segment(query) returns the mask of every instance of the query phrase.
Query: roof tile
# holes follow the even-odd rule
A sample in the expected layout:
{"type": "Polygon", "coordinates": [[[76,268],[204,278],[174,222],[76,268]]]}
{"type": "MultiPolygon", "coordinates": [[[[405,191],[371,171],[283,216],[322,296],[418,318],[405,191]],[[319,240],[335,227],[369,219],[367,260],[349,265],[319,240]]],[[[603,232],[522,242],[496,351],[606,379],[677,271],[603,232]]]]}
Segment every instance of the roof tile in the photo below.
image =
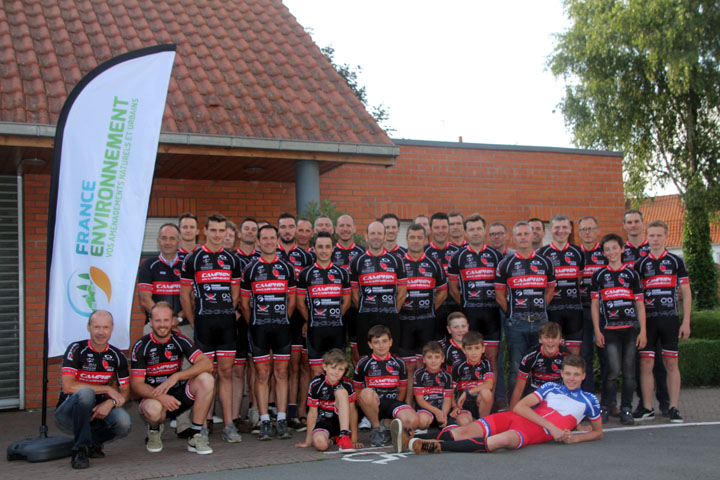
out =
{"type": "MultiPolygon", "coordinates": [[[[682,234],[685,212],[683,203],[679,195],[667,195],[647,199],[638,209],[642,211],[646,226],[650,222],[656,220],[663,220],[668,224],[669,230],[667,246],[674,247],[682,246],[682,234]]],[[[720,243],[720,226],[711,221],[710,230],[711,239],[712,243],[720,243]]]]}

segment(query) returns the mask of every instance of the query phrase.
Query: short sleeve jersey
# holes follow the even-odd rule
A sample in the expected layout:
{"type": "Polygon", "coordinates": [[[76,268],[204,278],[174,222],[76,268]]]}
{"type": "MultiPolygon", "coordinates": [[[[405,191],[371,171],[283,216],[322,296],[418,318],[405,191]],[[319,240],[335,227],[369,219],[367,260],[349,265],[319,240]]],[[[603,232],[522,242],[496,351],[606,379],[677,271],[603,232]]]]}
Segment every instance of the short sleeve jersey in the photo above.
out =
{"type": "Polygon", "coordinates": [[[586,249],[584,245],[579,246],[585,255],[585,267],[582,273],[581,292],[581,298],[583,307],[588,308],[590,307],[590,294],[592,279],[592,275],[598,270],[608,263],[608,262],[601,250],[599,243],[597,243],[590,249],[586,249]]]}
{"type": "Polygon", "coordinates": [[[442,341],[441,346],[444,352],[444,366],[447,372],[451,373],[454,366],[465,361],[466,358],[463,349],[451,338],[442,341]]]}
{"type": "Polygon", "coordinates": [[[403,360],[388,353],[387,357],[382,359],[373,354],[361,358],[358,362],[354,371],[353,382],[354,389],[369,388],[373,388],[381,400],[398,400],[403,401],[403,399],[398,398],[399,388],[407,386],[408,381],[406,365],[403,360]]]}
{"type": "Polygon", "coordinates": [[[343,247],[340,243],[336,243],[335,247],[334,247],[331,259],[332,263],[349,271],[352,260],[359,255],[365,252],[364,248],[354,243],[347,248],[343,247]]]}
{"type": "Polygon", "coordinates": [[[337,414],[335,404],[335,392],[339,389],[343,389],[347,390],[349,402],[352,403],[356,401],[356,395],[350,380],[344,377],[335,384],[330,383],[325,374],[320,374],[311,380],[308,391],[307,402],[307,407],[318,407],[318,419],[330,419],[337,414]]]}
{"type": "Polygon", "coordinates": [[[233,253],[240,262],[240,266],[242,271],[252,262],[256,260],[260,257],[260,253],[255,249],[248,253],[245,252],[237,248],[233,253]]]}
{"type": "Polygon", "coordinates": [[[397,307],[396,303],[398,286],[406,285],[406,274],[403,264],[397,256],[389,253],[383,249],[382,253],[376,256],[367,251],[355,257],[351,263],[350,274],[352,289],[359,289],[359,303],[358,312],[363,313],[397,313],[397,307]]]}
{"type": "Polygon", "coordinates": [[[446,279],[441,266],[435,261],[423,253],[418,260],[414,260],[407,252],[402,258],[407,277],[407,296],[400,312],[400,320],[416,320],[435,319],[434,305],[436,292],[447,290],[446,279]]]}
{"type": "Polygon", "coordinates": [[[297,286],[297,293],[305,294],[305,301],[309,312],[308,327],[343,326],[341,313],[343,297],[351,294],[349,274],[346,270],[330,263],[326,269],[316,263],[300,271],[297,286]]]}
{"type": "Polygon", "coordinates": [[[580,248],[569,243],[561,249],[552,242],[550,244],[537,250],[537,253],[549,259],[553,264],[554,271],[556,282],[556,286],[553,299],[547,307],[548,311],[557,310],[580,310],[582,307],[580,295],[580,282],[585,265],[585,256],[580,248]]]}
{"type": "Polygon", "coordinates": [[[541,344],[530,349],[522,358],[518,370],[518,378],[528,381],[528,384],[532,391],[549,382],[560,384],[562,383],[561,371],[564,358],[568,356],[569,352],[565,346],[561,345],[555,355],[551,356],[546,355],[541,344]]]}
{"type": "Polygon", "coordinates": [[[538,255],[534,252],[527,258],[523,258],[517,253],[502,260],[496,272],[496,290],[507,290],[508,315],[519,314],[534,314],[546,312],[545,297],[546,288],[554,287],[556,282],[552,263],[544,256],[538,255]]]}
{"type": "MultiPolygon", "coordinates": [[[[494,379],[494,375],[489,362],[486,358],[482,360],[477,364],[471,364],[466,360],[454,366],[452,370],[452,375],[453,387],[457,399],[465,390],[477,387],[489,380],[494,379]]],[[[470,401],[475,402],[477,398],[477,394],[467,394],[466,398],[466,402],[470,401]]]]}
{"type": "Polygon", "coordinates": [[[495,296],[495,273],[503,257],[499,251],[485,245],[477,252],[468,245],[456,253],[451,258],[448,269],[448,276],[450,281],[457,281],[460,289],[463,309],[492,308],[498,308],[495,296]]]}
{"type": "Polygon", "coordinates": [[[272,324],[289,325],[289,319],[287,313],[287,307],[289,295],[295,295],[296,285],[294,267],[276,256],[272,261],[267,261],[261,257],[247,266],[243,273],[241,285],[241,296],[251,299],[250,304],[251,314],[250,325],[267,325],[272,324]]]}
{"type": "Polygon", "coordinates": [[[635,303],[643,301],[643,294],[639,276],[633,269],[625,267],[615,270],[608,265],[595,273],[592,278],[591,291],[591,298],[599,300],[601,327],[607,329],[619,329],[631,327],[640,327],[635,303]]]}
{"type": "Polygon", "coordinates": [[[193,286],[195,298],[195,313],[199,315],[225,315],[234,314],[235,308],[232,296],[232,285],[240,285],[241,269],[240,264],[236,256],[222,248],[214,252],[204,245],[186,256],[181,273],[181,285],[186,286],[193,286]]]}
{"type": "Polygon", "coordinates": [[[443,268],[445,275],[447,275],[450,261],[453,255],[462,248],[451,242],[449,242],[443,247],[439,246],[433,242],[430,242],[425,249],[425,253],[439,263],[443,268]]]}
{"type": "Polygon", "coordinates": [[[413,394],[423,396],[423,399],[435,408],[441,409],[443,404],[444,398],[451,398],[453,392],[452,377],[447,371],[441,370],[437,372],[429,372],[425,366],[415,371],[414,375],[413,394]]]}
{"type": "Polygon", "coordinates": [[[407,251],[407,249],[397,244],[390,250],[388,250],[388,252],[397,256],[401,259],[406,255],[407,251]]]}
{"type": "Polygon", "coordinates": [[[546,383],[533,393],[541,402],[533,410],[538,414],[545,418],[558,428],[572,430],[586,417],[591,421],[597,421],[600,417],[600,406],[596,396],[580,389],[570,390],[564,384],[546,383]]]}
{"type": "MultiPolygon", "coordinates": [[[[166,261],[162,255],[158,255],[158,257],[149,259],[143,262],[140,267],[138,273],[138,291],[150,292],[155,303],[162,301],[168,302],[173,310],[174,315],[178,313],[183,309],[180,303],[180,278],[182,263],[178,255],[170,262],[166,261]]],[[[150,317],[150,313],[146,312],[147,321],[150,317]]]]}
{"type": "Polygon", "coordinates": [[[626,241],[621,257],[624,266],[627,266],[633,269],[635,262],[648,255],[650,251],[650,247],[646,238],[642,243],[637,246],[633,246],[629,241],[626,241]]]}
{"type": "MultiPolygon", "coordinates": [[[[131,351],[131,377],[136,378],[143,378],[145,383],[154,387],[161,384],[182,368],[183,358],[187,358],[190,363],[194,363],[202,352],[185,336],[173,332],[165,342],[161,342],[151,333],[144,336],[136,342],[131,351]]],[[[184,385],[186,381],[178,382],[184,385]]]]}
{"type": "MultiPolygon", "coordinates": [[[[127,359],[121,351],[109,343],[103,351],[94,350],[89,340],[83,340],[69,345],[63,357],[61,371],[62,376],[68,375],[73,377],[79,382],[94,385],[107,385],[115,378],[119,386],[129,385],[129,367],[127,359]]],[[[109,397],[105,395],[96,395],[97,401],[103,401],[109,397]]],[[[64,401],[69,395],[61,391],[60,396],[60,402],[64,401]]]]}
{"type": "Polygon", "coordinates": [[[294,267],[296,279],[303,269],[313,264],[314,260],[312,254],[296,245],[295,245],[287,251],[279,244],[277,251],[279,257],[283,260],[291,264],[294,267]]]}
{"type": "Polygon", "coordinates": [[[197,250],[202,247],[197,246],[190,251],[184,249],[184,248],[180,247],[177,252],[178,257],[181,264],[184,263],[185,258],[191,253],[195,252],[197,250]]]}
{"type": "Polygon", "coordinates": [[[688,272],[682,259],[666,250],[657,258],[650,253],[636,262],[634,268],[640,277],[644,292],[644,299],[647,318],[662,316],[678,316],[678,289],[680,285],[689,284],[688,272]]]}

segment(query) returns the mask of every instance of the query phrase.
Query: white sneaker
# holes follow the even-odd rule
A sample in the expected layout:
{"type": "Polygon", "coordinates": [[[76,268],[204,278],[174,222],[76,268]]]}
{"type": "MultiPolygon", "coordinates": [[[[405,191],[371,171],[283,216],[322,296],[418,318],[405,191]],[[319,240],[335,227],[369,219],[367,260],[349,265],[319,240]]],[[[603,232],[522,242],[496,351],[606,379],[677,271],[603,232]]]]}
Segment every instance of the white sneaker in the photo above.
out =
{"type": "Polygon", "coordinates": [[[176,419],[172,419],[170,422],[170,428],[175,429],[177,428],[177,421],[176,419]]]}
{"type": "Polygon", "coordinates": [[[260,420],[260,414],[258,410],[258,409],[253,407],[248,410],[247,416],[248,418],[247,423],[254,426],[257,425],[260,420]]]}
{"type": "Polygon", "coordinates": [[[208,437],[201,433],[197,433],[191,437],[187,441],[187,447],[188,451],[197,453],[201,455],[212,454],[213,452],[212,448],[209,446],[209,442],[208,437]]]}
{"type": "Polygon", "coordinates": [[[215,424],[225,423],[224,422],[224,420],[222,418],[215,415],[213,415],[212,419],[212,423],[215,424]]]}
{"type": "Polygon", "coordinates": [[[369,430],[373,427],[370,421],[367,417],[363,417],[363,419],[359,422],[358,427],[361,430],[369,430]]]}

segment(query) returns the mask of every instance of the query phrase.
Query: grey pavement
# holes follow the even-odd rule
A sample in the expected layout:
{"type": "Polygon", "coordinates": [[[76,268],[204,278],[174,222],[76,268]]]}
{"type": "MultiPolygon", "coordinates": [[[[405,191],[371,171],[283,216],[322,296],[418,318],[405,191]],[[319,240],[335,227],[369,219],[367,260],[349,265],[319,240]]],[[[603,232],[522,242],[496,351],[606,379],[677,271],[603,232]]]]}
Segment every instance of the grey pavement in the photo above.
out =
{"type": "MultiPolygon", "coordinates": [[[[273,472],[277,465],[303,463],[303,468],[293,468],[292,480],[304,478],[331,478],[324,472],[356,470],[366,478],[388,478],[389,470],[375,468],[386,465],[406,466],[422,476],[436,472],[439,480],[457,471],[459,478],[483,465],[497,465],[507,470],[507,462],[512,458],[514,477],[523,472],[536,471],[540,464],[544,470],[548,462],[540,460],[551,452],[564,466],[575,455],[587,455],[586,465],[599,468],[603,465],[633,466],[639,457],[634,448],[647,445],[658,460],[654,463],[660,479],[671,472],[678,472],[674,465],[684,465],[682,472],[701,478],[708,474],[703,465],[713,465],[714,478],[720,478],[720,426],[645,429],[649,425],[662,427],[668,423],[665,417],[643,423],[641,427],[621,427],[617,418],[611,418],[606,427],[608,431],[603,441],[574,446],[544,445],[531,447],[521,452],[506,452],[489,455],[441,455],[439,460],[423,457],[407,458],[391,455],[389,448],[346,455],[320,453],[310,449],[295,448],[295,443],[303,441],[305,433],[294,433],[293,439],[259,442],[254,435],[244,434],[241,444],[228,444],[220,440],[220,427],[210,437],[213,454],[203,456],[187,452],[184,440],[178,439],[168,427],[164,436],[164,451],[154,454],[148,453],[144,446],[145,427],[137,414],[136,403],[128,407],[133,419],[133,430],[128,437],[106,445],[106,459],[91,460],[91,468],[83,471],[71,471],[68,458],[36,463],[21,461],[4,462],[0,476],[4,478],[61,479],[68,478],[79,480],[101,476],[105,479],[136,479],[168,477],[229,471],[236,476],[241,472],[243,478],[279,478],[273,472]],[[696,459],[686,465],[686,458],[692,458],[696,459]],[[302,473],[313,474],[306,477],[298,476],[302,473]]],[[[720,388],[682,390],[680,409],[687,422],[720,422],[720,388]]],[[[0,411],[0,444],[5,448],[14,441],[37,436],[40,419],[40,411],[0,411]]],[[[59,435],[49,408],[48,420],[51,435],[59,435]]],[[[368,442],[368,434],[362,431],[360,440],[368,442]]],[[[619,478],[627,477],[619,469],[619,478]]],[[[401,473],[395,478],[406,478],[401,473]]]]}

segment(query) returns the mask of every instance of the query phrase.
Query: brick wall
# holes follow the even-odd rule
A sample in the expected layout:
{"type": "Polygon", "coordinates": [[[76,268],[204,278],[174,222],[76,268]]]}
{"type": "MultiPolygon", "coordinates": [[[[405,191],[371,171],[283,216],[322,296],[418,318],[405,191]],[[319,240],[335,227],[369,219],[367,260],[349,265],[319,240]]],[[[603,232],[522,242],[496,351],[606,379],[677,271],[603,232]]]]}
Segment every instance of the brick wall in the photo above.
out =
{"type": "MultiPolygon", "coordinates": [[[[346,164],[321,176],[321,198],[333,201],[341,211],[349,212],[356,220],[358,231],[362,232],[369,221],[387,212],[395,213],[402,219],[411,219],[421,212],[428,215],[436,211],[459,211],[465,214],[480,212],[491,222],[500,221],[509,226],[519,220],[535,217],[547,220],[556,213],[565,213],[575,220],[585,214],[594,214],[600,219],[602,232],[621,231],[621,218],[624,207],[621,162],[619,157],[569,153],[486,150],[456,146],[451,148],[419,145],[402,145],[396,165],[388,168],[346,164]]],[[[185,211],[194,211],[200,218],[219,211],[235,221],[248,216],[270,220],[283,212],[295,210],[295,184],[273,183],[155,179],[147,215],[173,217],[185,211]]],[[[49,187],[49,176],[26,174],[24,182],[25,234],[26,354],[25,399],[27,409],[41,404],[42,332],[44,315],[46,230],[49,187]]],[[[59,384],[59,357],[50,360],[49,381],[49,404],[54,404],[59,384]]],[[[135,297],[131,337],[136,340],[141,334],[143,317],[135,297]]]]}

